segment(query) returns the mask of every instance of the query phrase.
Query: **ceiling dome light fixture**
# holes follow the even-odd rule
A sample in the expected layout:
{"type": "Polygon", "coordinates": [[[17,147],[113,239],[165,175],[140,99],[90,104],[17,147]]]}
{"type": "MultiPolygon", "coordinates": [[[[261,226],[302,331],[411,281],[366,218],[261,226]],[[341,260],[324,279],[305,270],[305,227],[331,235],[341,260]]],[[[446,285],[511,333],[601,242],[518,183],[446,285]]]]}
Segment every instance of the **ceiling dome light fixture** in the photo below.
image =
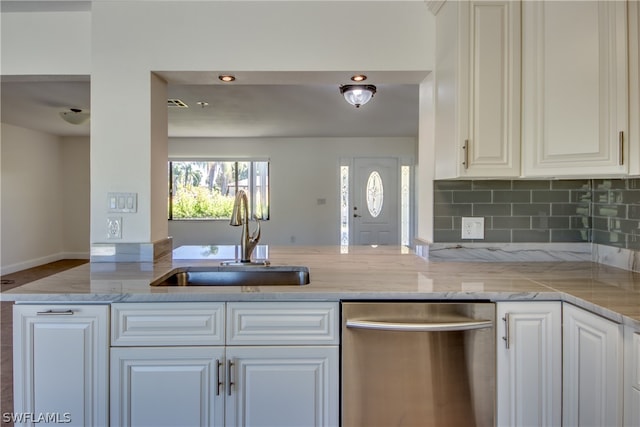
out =
{"type": "Polygon", "coordinates": [[[219,75],[218,79],[224,82],[232,82],[236,80],[235,76],[231,75],[219,75]]]}
{"type": "Polygon", "coordinates": [[[367,78],[367,76],[362,74],[358,74],[351,77],[351,80],[355,82],[361,82],[366,80],[367,78]]]}
{"type": "Polygon", "coordinates": [[[376,92],[376,86],[372,85],[342,85],[340,88],[340,92],[344,97],[346,101],[357,108],[369,102],[376,92]]]}
{"type": "Polygon", "coordinates": [[[62,119],[71,124],[75,125],[79,125],[84,123],[90,118],[90,114],[88,112],[84,112],[80,109],[75,108],[71,108],[70,111],[64,111],[59,113],[62,119]]]}

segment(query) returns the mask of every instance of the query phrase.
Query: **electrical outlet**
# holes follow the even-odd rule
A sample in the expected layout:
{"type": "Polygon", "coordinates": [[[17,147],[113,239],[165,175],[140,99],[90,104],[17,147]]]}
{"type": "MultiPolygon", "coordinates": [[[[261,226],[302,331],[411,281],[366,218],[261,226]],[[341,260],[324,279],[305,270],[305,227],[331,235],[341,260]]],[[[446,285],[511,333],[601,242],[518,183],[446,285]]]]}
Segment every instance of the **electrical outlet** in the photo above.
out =
{"type": "Polygon", "coordinates": [[[111,217],[107,219],[107,239],[122,239],[122,217],[111,217]]]}
{"type": "Polygon", "coordinates": [[[462,232],[461,239],[484,239],[484,217],[462,217],[462,232]]]}

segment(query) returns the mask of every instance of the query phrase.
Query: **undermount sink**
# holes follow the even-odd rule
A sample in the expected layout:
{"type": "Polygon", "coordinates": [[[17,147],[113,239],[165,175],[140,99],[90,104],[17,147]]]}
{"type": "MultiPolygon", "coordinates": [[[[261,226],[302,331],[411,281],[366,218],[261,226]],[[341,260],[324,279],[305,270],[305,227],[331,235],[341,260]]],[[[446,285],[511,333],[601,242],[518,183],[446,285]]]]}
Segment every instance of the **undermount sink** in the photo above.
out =
{"type": "Polygon", "coordinates": [[[217,267],[189,267],[180,269],[167,278],[150,284],[154,286],[258,286],[287,285],[292,286],[307,285],[310,281],[309,268],[300,266],[286,266],[225,265],[217,267]]]}

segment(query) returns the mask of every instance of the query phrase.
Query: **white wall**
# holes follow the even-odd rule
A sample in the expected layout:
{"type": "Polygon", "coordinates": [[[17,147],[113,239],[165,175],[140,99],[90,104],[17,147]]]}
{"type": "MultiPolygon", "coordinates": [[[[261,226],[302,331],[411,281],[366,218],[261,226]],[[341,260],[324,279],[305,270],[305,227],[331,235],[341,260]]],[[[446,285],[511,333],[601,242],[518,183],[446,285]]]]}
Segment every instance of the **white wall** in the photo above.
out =
{"type": "Polygon", "coordinates": [[[145,1],[92,1],[91,11],[63,12],[2,12],[1,19],[2,75],[91,75],[92,105],[91,136],[91,243],[106,241],[106,194],[111,191],[138,192],[138,213],[127,216],[121,242],[147,242],[162,238],[167,229],[161,226],[164,212],[154,207],[159,194],[166,191],[165,182],[156,182],[155,158],[161,150],[159,140],[152,133],[158,126],[157,117],[151,113],[151,105],[159,90],[152,80],[152,71],[368,71],[421,71],[433,69],[435,20],[422,1],[145,1]]]}
{"type": "Polygon", "coordinates": [[[2,57],[0,68],[2,75],[89,75],[91,70],[91,11],[39,12],[12,12],[8,13],[3,11],[1,15],[0,36],[0,42],[2,57]]]}
{"type": "Polygon", "coordinates": [[[0,251],[1,273],[5,274],[65,258],[87,258],[89,247],[89,199],[88,138],[80,138],[67,141],[55,136],[7,124],[1,124],[1,180],[0,251]]]}
{"type": "MultiPolygon", "coordinates": [[[[339,245],[339,167],[341,158],[364,157],[381,157],[416,158],[417,142],[415,138],[314,138],[298,139],[294,138],[248,139],[188,139],[170,138],[169,143],[169,158],[254,158],[270,160],[270,220],[262,223],[262,243],[277,245],[339,245]],[[318,204],[318,199],[326,199],[326,204],[318,204]]],[[[175,247],[187,244],[238,244],[240,237],[240,229],[229,226],[228,221],[169,221],[169,233],[173,238],[175,247]]]]}
{"type": "Polygon", "coordinates": [[[90,243],[89,231],[90,226],[90,142],[88,137],[64,137],[60,143],[61,157],[61,188],[63,205],[62,210],[63,240],[65,258],[88,258],[90,243]]]}
{"type": "MultiPolygon", "coordinates": [[[[151,227],[165,212],[152,208],[152,200],[159,184],[166,191],[165,183],[151,181],[153,164],[151,151],[157,140],[152,141],[151,132],[155,118],[150,114],[152,97],[151,72],[156,71],[372,71],[422,71],[433,69],[433,17],[424,2],[414,1],[281,1],[233,2],[203,1],[189,2],[167,1],[107,1],[92,3],[92,106],[91,133],[92,137],[91,240],[95,243],[105,242],[106,194],[111,191],[138,192],[138,213],[126,216],[123,226],[123,243],[148,242],[163,238],[160,228],[151,227]]],[[[306,230],[295,230],[302,236],[306,230]]]]}

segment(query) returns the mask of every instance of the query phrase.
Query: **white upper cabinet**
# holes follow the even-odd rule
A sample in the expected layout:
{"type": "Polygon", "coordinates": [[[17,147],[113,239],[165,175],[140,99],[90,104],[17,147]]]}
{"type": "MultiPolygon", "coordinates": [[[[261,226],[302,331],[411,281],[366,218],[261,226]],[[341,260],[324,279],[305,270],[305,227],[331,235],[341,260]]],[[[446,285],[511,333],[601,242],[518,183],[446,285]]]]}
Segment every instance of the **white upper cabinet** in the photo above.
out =
{"type": "Polygon", "coordinates": [[[500,177],[576,177],[640,175],[640,100],[639,7],[637,1],[447,1],[437,11],[436,21],[435,114],[435,179],[500,177]]]}
{"type": "Polygon", "coordinates": [[[629,1],[628,6],[629,30],[629,117],[630,121],[629,126],[629,172],[633,175],[640,175],[640,1],[629,1]]]}
{"type": "Polygon", "coordinates": [[[629,100],[628,79],[627,1],[524,1],[522,5],[522,126],[523,172],[526,177],[545,177],[599,175],[627,175],[629,170],[628,117],[629,100]]]}
{"type": "Polygon", "coordinates": [[[476,1],[465,2],[448,1],[440,9],[436,18],[436,68],[435,175],[437,179],[464,177],[519,177],[520,170],[520,2],[508,1],[476,1]]]}

